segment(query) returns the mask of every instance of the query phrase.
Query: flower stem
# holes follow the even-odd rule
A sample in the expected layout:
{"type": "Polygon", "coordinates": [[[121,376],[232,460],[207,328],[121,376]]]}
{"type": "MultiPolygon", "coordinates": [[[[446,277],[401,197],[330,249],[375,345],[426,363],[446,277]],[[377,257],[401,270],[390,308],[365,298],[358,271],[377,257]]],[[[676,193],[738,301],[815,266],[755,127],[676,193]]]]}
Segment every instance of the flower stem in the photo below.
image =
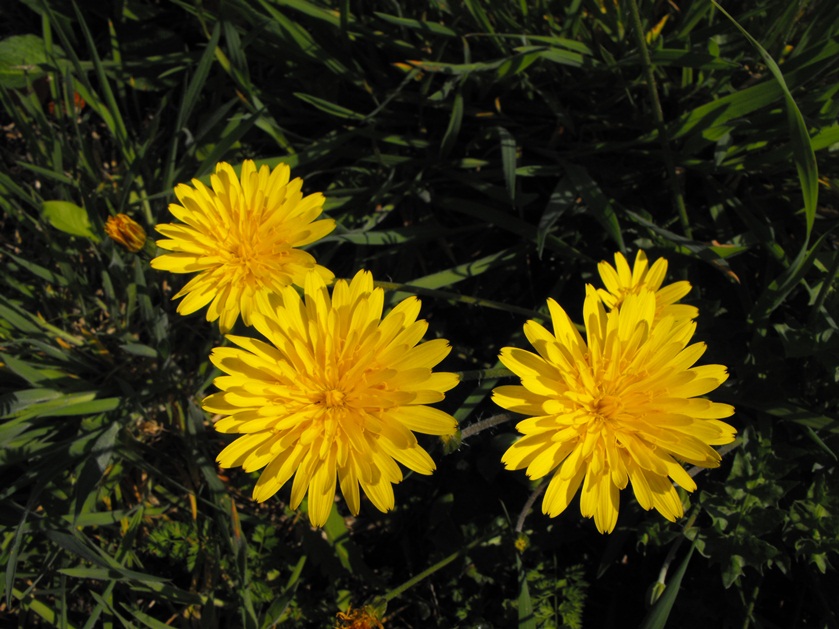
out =
{"type": "Polygon", "coordinates": [[[487,379],[495,379],[505,377],[510,377],[515,375],[513,372],[506,368],[501,367],[499,368],[493,368],[477,370],[472,370],[457,372],[460,378],[461,382],[476,380],[481,381],[487,379]]]}
{"type": "Polygon", "coordinates": [[[525,520],[527,516],[530,512],[537,498],[542,494],[546,487],[546,483],[542,482],[531,494],[521,511],[517,520],[515,530],[517,533],[521,533],[523,529],[525,520]]]}
{"type": "Polygon", "coordinates": [[[508,413],[502,413],[471,424],[462,430],[461,435],[461,440],[471,437],[486,429],[509,421],[513,416],[508,413]]]}
{"type": "Polygon", "coordinates": [[[686,238],[692,238],[692,233],[684,199],[676,171],[675,165],[668,138],[651,59],[647,46],[638,8],[637,0],[629,0],[628,4],[638,47],[640,54],[649,96],[659,137],[661,143],[667,178],[669,183],[674,208],[679,217],[686,238]]]}

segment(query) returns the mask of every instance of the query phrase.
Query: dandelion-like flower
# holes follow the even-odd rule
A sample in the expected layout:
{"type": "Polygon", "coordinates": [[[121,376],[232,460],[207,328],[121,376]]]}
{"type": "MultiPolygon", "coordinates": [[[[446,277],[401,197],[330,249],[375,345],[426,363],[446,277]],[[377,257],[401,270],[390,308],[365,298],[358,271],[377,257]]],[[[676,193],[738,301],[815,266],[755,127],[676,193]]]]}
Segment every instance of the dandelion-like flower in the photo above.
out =
{"type": "Polygon", "coordinates": [[[132,253],[137,253],[144,247],[146,240],[146,233],[142,226],[126,214],[121,213],[107,218],[104,228],[106,235],[132,253]]]}
{"type": "Polygon", "coordinates": [[[420,474],[431,474],[436,464],[419,444],[413,432],[448,436],[456,431],[456,419],[431,406],[459,382],[457,374],[431,371],[451,351],[447,341],[439,338],[417,345],[427,330],[427,322],[417,319],[421,303],[413,296],[401,302],[382,319],[384,296],[369,272],[361,271],[351,281],[337,280],[331,296],[322,276],[313,272],[306,277],[303,300],[294,288],[288,286],[264,313],[252,314],[253,325],[269,342],[229,334],[227,338],[238,347],[214,348],[210,360],[226,374],[214,382],[221,391],[204,399],[204,409],[227,416],[214,425],[219,432],[243,434],[220,453],[217,460],[224,468],[240,466],[248,472],[263,468],[252,495],[260,503],[274,494],[294,475],[290,504],[295,509],[308,491],[308,515],[313,526],[324,525],[333,504],[337,481],[352,514],[360,512],[359,486],[381,512],[394,508],[393,485],[403,479],[399,463],[420,474]]]}
{"type": "Polygon", "coordinates": [[[551,298],[548,302],[554,334],[532,320],[524,324],[525,335],[539,354],[507,346],[500,353],[500,361],[521,378],[521,385],[496,387],[492,399],[504,409],[532,416],[516,425],[523,436],[507,450],[501,459],[508,469],[525,469],[530,478],[537,479],[553,473],[542,502],[542,511],[552,518],[564,511],[582,484],[580,507],[583,517],[593,517],[600,533],[613,531],[619,511],[619,491],[631,483],[636,499],[644,509],[654,508],[671,522],[684,514],[681,500],[670,479],[688,491],[697,489],[693,478],[683,469],[683,463],[709,468],[718,466],[722,457],[710,446],[733,442],[736,429],[719,420],[733,415],[734,407],[699,397],[717,388],[728,377],[724,365],[694,366],[707,347],[702,343],[689,344],[695,330],[695,322],[670,316],[657,317],[657,296],[648,290],[627,294],[619,305],[607,313],[595,289],[588,285],[584,309],[586,343],[563,309],[551,298]]]}
{"type": "Polygon", "coordinates": [[[300,177],[290,180],[290,168],[282,163],[272,170],[264,164],[258,171],[253,161],[245,160],[238,178],[230,164],[220,162],[211,178],[211,189],[195,178],[191,185],[181,184],[174,189],[180,204],[169,204],[170,212],[184,224],[161,224],[155,229],[169,239],[157,241],[158,246],[171,252],[157,257],[151,263],[153,268],[178,273],[198,273],[173,298],[183,297],[177,311],[186,316],[209,304],[206,316],[208,322],[218,320],[222,333],[231,330],[240,313],[245,324],[250,325],[252,313],[265,305],[269,294],[281,292],[284,287],[294,284],[301,286],[307,273],[314,269],[324,280],[331,280],[334,275],[300,247],[315,242],[333,230],[336,223],[331,219],[315,220],[322,212],[324,197],[321,193],[302,196],[300,177]]]}
{"type": "Polygon", "coordinates": [[[649,290],[656,294],[656,317],[670,315],[677,319],[695,319],[698,315],[698,310],[695,306],[675,303],[690,292],[691,286],[688,281],[678,281],[662,287],[669,263],[663,257],[657,260],[650,266],[644,250],[638,250],[635,261],[631,270],[625,257],[619,251],[615,255],[615,268],[605,261],[598,263],[598,271],[606,288],[596,290],[599,296],[608,309],[619,308],[627,296],[649,290]]]}

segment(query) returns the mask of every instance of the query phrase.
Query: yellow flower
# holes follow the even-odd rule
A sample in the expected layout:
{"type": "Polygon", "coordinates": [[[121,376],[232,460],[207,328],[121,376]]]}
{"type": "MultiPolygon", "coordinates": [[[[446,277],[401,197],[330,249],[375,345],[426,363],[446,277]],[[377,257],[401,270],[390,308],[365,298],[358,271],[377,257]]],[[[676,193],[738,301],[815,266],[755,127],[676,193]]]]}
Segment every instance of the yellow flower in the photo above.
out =
{"type": "Polygon", "coordinates": [[[300,177],[290,181],[289,167],[282,163],[272,170],[264,165],[257,171],[254,161],[245,160],[238,178],[229,163],[219,163],[211,180],[212,190],[196,179],[192,179],[192,186],[180,184],[174,190],[181,204],[169,204],[170,213],[185,224],[161,224],[155,229],[169,239],[157,241],[158,246],[171,252],[151,261],[152,268],[178,273],[198,273],[174,298],[184,297],[177,309],[183,315],[191,314],[208,304],[207,321],[218,320],[222,333],[231,330],[240,313],[245,324],[250,325],[252,313],[267,303],[267,296],[293,284],[301,286],[307,273],[313,269],[327,281],[334,276],[329,270],[317,264],[312,256],[298,248],[316,241],[334,230],[335,222],[331,219],[314,221],[322,212],[324,197],[320,192],[303,197],[300,177]]]}
{"type": "Polygon", "coordinates": [[[109,217],[106,222],[104,228],[106,235],[132,253],[136,253],[142,249],[146,241],[146,233],[142,226],[127,215],[122,213],[109,217]]]}
{"type": "Polygon", "coordinates": [[[325,524],[333,503],[337,479],[351,513],[360,512],[359,486],[381,512],[394,508],[393,484],[403,480],[399,463],[420,474],[431,474],[436,465],[411,432],[448,436],[457,430],[455,418],[426,404],[438,402],[458,381],[457,374],[431,371],[452,349],[444,338],[418,344],[428,327],[424,320],[417,321],[421,302],[413,296],[401,302],[382,319],[384,296],[369,272],[361,271],[350,281],[337,281],[331,297],[322,276],[312,271],[306,278],[303,301],[291,286],[272,298],[272,308],[252,315],[254,326],[269,342],[229,334],[227,338],[239,347],[214,348],[210,360],[227,375],[216,378],[215,385],[223,391],[204,399],[204,409],[228,416],[215,424],[219,432],[244,434],[221,452],[216,460],[224,467],[242,466],[248,472],[266,467],[254,487],[253,498],[261,502],[273,495],[294,475],[290,504],[295,509],[308,491],[308,515],[314,527],[325,524]]]}
{"type": "Polygon", "coordinates": [[[661,287],[666,275],[668,263],[664,258],[658,259],[650,268],[644,251],[639,249],[632,270],[623,255],[619,252],[615,254],[615,268],[605,261],[598,263],[598,270],[606,289],[598,289],[597,293],[608,309],[618,308],[627,296],[649,290],[656,294],[656,319],[669,315],[677,319],[695,319],[698,315],[698,309],[693,306],[675,303],[690,292],[692,286],[686,281],[680,281],[661,287]]]}
{"type": "Polygon", "coordinates": [[[698,397],[716,389],[728,376],[723,365],[693,366],[707,348],[702,342],[689,345],[696,323],[671,316],[656,319],[657,297],[649,290],[627,295],[619,306],[607,313],[594,288],[588,285],[584,311],[587,344],[562,308],[550,298],[548,302],[554,334],[532,320],[525,324],[524,333],[539,355],[520,349],[503,347],[499,360],[521,378],[521,386],[500,386],[493,391],[493,400],[504,409],[532,416],[516,425],[523,436],[506,451],[501,460],[509,470],[526,468],[528,477],[538,479],[554,472],[542,502],[543,512],[553,518],[564,511],[582,484],[580,504],[582,516],[593,517],[599,532],[612,532],[618,516],[619,493],[630,481],[637,501],[646,510],[654,508],[671,522],[684,514],[681,500],[669,478],[688,491],[695,491],[696,485],[681,463],[717,468],[721,456],[710,446],[732,443],[736,430],[719,419],[733,415],[734,407],[698,397]]]}

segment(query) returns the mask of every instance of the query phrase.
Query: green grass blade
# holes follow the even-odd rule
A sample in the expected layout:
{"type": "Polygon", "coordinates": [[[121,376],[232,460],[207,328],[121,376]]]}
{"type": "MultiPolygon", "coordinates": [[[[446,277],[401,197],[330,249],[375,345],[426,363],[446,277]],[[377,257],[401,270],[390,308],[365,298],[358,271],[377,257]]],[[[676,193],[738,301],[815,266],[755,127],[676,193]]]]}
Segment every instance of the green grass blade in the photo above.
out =
{"type": "Polygon", "coordinates": [[[517,150],[516,140],[510,132],[503,127],[498,127],[497,130],[500,140],[502,171],[503,171],[505,184],[511,204],[515,207],[516,201],[516,172],[517,150]]]}
{"type": "Polygon", "coordinates": [[[175,165],[178,157],[179,135],[196,107],[207,80],[213,62],[216,57],[216,49],[218,45],[221,33],[221,23],[217,23],[202,55],[186,88],[178,109],[174,126],[174,132],[171,142],[163,177],[163,188],[168,189],[174,186],[174,180],[175,165]]]}
{"type": "Polygon", "coordinates": [[[307,103],[326,113],[331,116],[344,119],[355,120],[361,120],[366,119],[364,115],[351,110],[324,99],[312,95],[299,92],[295,92],[294,96],[302,101],[307,103]]]}
{"type": "Polygon", "coordinates": [[[124,120],[121,113],[122,110],[115,97],[103,63],[97,52],[96,46],[83,14],[78,6],[74,4],[73,8],[76,15],[77,22],[81,30],[88,48],[96,77],[102,94],[104,98],[104,106],[107,111],[108,118],[112,123],[112,131],[117,139],[118,144],[129,164],[133,162],[134,152],[129,141],[129,134],[124,120]]]}
{"type": "Polygon", "coordinates": [[[445,159],[450,153],[455,144],[462,125],[464,109],[464,102],[462,84],[458,83],[455,94],[448,125],[442,139],[439,153],[440,159],[445,159]]]}
{"type": "Polygon", "coordinates": [[[802,251],[807,249],[815,217],[818,201],[818,170],[815,155],[809,133],[800,110],[788,87],[783,74],[775,61],[757,40],[742,27],[733,17],[714,0],[711,0],[717,9],[730,20],[758,52],[783,93],[786,107],[794,159],[800,182],[804,202],[806,233],[802,251]]]}
{"type": "Polygon", "coordinates": [[[695,549],[695,545],[692,545],[689,551],[658,600],[645,618],[641,625],[640,629],[666,629],[669,616],[676,601],[683,578],[695,549]]]}
{"type": "Polygon", "coordinates": [[[434,22],[400,17],[374,11],[375,16],[391,24],[428,34],[446,37],[458,37],[457,33],[451,29],[441,24],[434,22]]]}
{"type": "Polygon", "coordinates": [[[606,232],[616,243],[620,251],[625,251],[625,244],[613,201],[606,196],[584,167],[567,163],[564,166],[565,173],[584,201],[594,218],[599,222],[606,232]]]}

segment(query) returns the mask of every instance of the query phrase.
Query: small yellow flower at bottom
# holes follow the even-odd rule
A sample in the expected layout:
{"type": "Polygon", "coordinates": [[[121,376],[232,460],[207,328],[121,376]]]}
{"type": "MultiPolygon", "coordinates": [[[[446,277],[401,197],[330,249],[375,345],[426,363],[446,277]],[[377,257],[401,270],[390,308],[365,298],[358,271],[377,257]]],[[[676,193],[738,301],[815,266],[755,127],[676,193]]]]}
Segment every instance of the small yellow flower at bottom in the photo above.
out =
{"type": "Polygon", "coordinates": [[[203,400],[206,411],[229,416],[214,424],[219,432],[244,434],[221,451],[217,460],[224,468],[241,466],[247,472],[264,468],[252,494],[260,503],[274,494],[294,475],[290,504],[295,509],[308,492],[308,515],[313,526],[323,526],[330,512],[338,484],[352,514],[360,510],[359,486],[380,511],[392,510],[395,503],[392,485],[403,480],[399,463],[420,474],[432,474],[436,464],[418,442],[413,432],[444,436],[454,434],[458,425],[451,415],[427,405],[444,400],[444,393],[458,384],[457,374],[431,370],[451,352],[445,339],[436,339],[417,345],[427,330],[427,322],[417,319],[421,303],[414,296],[402,301],[382,319],[384,296],[382,288],[375,288],[372,275],[362,270],[350,281],[336,281],[331,297],[323,278],[315,271],[306,276],[303,300],[292,286],[284,289],[264,312],[252,314],[254,326],[269,342],[229,334],[227,338],[239,348],[220,347],[213,350],[210,359],[225,374],[214,381],[220,391],[203,400]]]}
{"type": "Polygon", "coordinates": [[[336,616],[339,622],[336,623],[335,629],[385,629],[376,612],[369,606],[358,609],[354,609],[350,606],[346,612],[339,612],[336,616]]]}
{"type": "Polygon", "coordinates": [[[587,342],[583,339],[563,309],[551,298],[548,302],[554,334],[532,320],[524,324],[525,335],[539,354],[516,348],[504,347],[499,357],[503,364],[521,378],[521,385],[496,387],[492,400],[505,409],[531,416],[516,425],[523,436],[504,453],[502,461],[508,470],[526,469],[528,477],[537,479],[553,473],[542,502],[542,511],[553,518],[565,510],[582,485],[580,507],[583,517],[593,517],[600,533],[612,532],[617,521],[620,491],[630,483],[640,507],[656,510],[671,522],[683,515],[682,503],[670,479],[688,491],[696,490],[694,479],[683,469],[682,462],[706,468],[718,467],[721,457],[711,446],[732,443],[736,429],[719,420],[733,415],[734,407],[699,397],[715,389],[728,378],[723,365],[693,366],[707,348],[702,342],[688,345],[695,331],[695,322],[670,316],[656,318],[656,295],[648,290],[626,295],[621,304],[607,313],[595,289],[588,285],[584,311],[587,342]]]}
{"type": "Polygon", "coordinates": [[[146,233],[142,226],[126,214],[120,213],[108,218],[104,226],[104,230],[107,236],[131,252],[136,253],[143,249],[146,241],[146,233]]]}

